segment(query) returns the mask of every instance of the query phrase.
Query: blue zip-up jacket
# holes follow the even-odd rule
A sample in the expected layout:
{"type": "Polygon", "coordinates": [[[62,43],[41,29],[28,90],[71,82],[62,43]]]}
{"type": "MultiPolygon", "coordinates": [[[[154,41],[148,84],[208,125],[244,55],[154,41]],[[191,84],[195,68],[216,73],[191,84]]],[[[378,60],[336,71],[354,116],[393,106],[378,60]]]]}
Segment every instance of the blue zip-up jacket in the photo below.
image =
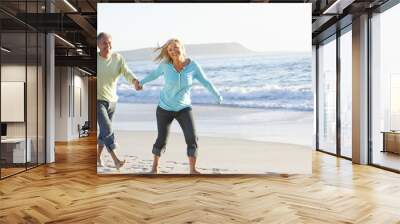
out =
{"type": "Polygon", "coordinates": [[[153,81],[162,75],[164,78],[164,86],[160,93],[159,105],[162,109],[170,111],[179,111],[187,107],[191,107],[191,91],[193,84],[194,79],[196,79],[214,95],[220,104],[223,98],[214,86],[206,76],[201,68],[196,61],[190,59],[190,63],[185,66],[181,71],[182,72],[177,72],[172,63],[161,63],[156,70],[140,81],[140,83],[142,86],[149,82],[153,81]]]}

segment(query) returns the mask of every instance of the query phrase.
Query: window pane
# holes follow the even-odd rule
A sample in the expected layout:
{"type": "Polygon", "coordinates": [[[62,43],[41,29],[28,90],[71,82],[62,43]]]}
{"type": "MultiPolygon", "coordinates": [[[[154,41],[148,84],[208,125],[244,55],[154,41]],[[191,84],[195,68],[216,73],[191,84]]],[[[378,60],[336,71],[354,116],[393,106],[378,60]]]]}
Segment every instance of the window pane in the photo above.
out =
{"type": "Polygon", "coordinates": [[[30,156],[31,158],[27,164],[28,168],[33,167],[37,165],[38,149],[37,146],[37,134],[38,130],[37,119],[37,76],[38,70],[37,66],[38,60],[37,54],[38,52],[37,45],[38,37],[36,32],[28,32],[27,35],[27,44],[28,51],[27,60],[27,79],[26,84],[27,92],[26,96],[27,106],[27,140],[31,151],[30,156]]]}
{"type": "Polygon", "coordinates": [[[319,78],[319,100],[318,104],[319,108],[319,149],[332,153],[336,153],[336,42],[337,41],[333,40],[324,45],[319,46],[319,78]]]}
{"type": "Polygon", "coordinates": [[[372,73],[372,139],[373,144],[372,149],[372,163],[393,169],[400,170],[400,113],[399,109],[400,89],[400,65],[399,61],[400,43],[400,34],[398,31],[398,21],[400,21],[400,3],[392,8],[380,14],[375,15],[372,19],[372,40],[373,47],[372,64],[373,68],[372,73]]]}
{"type": "Polygon", "coordinates": [[[30,159],[30,154],[29,145],[26,144],[26,125],[24,116],[25,110],[24,102],[25,98],[26,76],[26,34],[21,32],[22,33],[1,33],[1,46],[7,51],[1,50],[1,101],[1,122],[6,130],[2,132],[4,136],[1,142],[1,154],[2,178],[25,170],[26,161],[30,159]]]}
{"type": "Polygon", "coordinates": [[[341,155],[351,158],[352,156],[352,35],[351,30],[340,37],[340,67],[341,71],[340,74],[340,107],[341,115],[340,113],[341,125],[341,155]]]}

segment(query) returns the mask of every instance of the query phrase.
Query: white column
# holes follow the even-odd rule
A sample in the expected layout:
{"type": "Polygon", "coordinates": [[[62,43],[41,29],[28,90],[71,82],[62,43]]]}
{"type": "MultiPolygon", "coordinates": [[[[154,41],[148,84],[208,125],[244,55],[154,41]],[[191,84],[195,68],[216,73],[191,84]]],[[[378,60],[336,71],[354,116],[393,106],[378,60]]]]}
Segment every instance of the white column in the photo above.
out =
{"type": "Polygon", "coordinates": [[[55,161],[55,147],[54,143],[55,125],[55,48],[54,35],[50,33],[46,37],[46,64],[47,62],[46,69],[46,106],[46,147],[46,163],[51,163],[55,161]]]}
{"type": "Polygon", "coordinates": [[[368,16],[365,14],[353,20],[352,29],[352,64],[353,62],[352,71],[352,93],[353,97],[352,102],[352,159],[354,163],[361,164],[367,164],[368,160],[368,111],[368,58],[368,16]]]}
{"type": "MultiPolygon", "coordinates": [[[[46,159],[45,163],[51,163],[55,162],[55,146],[54,142],[55,128],[55,43],[54,34],[50,33],[46,35],[46,97],[46,159]]],[[[46,12],[54,12],[54,6],[50,1],[46,1],[46,12]]]]}

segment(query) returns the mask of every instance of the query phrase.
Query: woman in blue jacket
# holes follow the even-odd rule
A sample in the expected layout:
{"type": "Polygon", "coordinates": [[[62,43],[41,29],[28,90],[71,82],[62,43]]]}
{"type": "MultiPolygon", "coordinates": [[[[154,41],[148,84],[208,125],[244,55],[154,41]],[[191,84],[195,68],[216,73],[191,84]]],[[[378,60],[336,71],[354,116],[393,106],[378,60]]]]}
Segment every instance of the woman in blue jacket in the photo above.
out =
{"type": "Polygon", "coordinates": [[[190,169],[190,174],[200,174],[196,169],[196,160],[198,147],[197,142],[198,139],[196,134],[192,110],[191,99],[191,91],[194,79],[196,79],[214,95],[219,105],[223,98],[211,82],[206,77],[202,69],[197,62],[187,57],[185,51],[184,47],[178,39],[171,39],[162,46],[156,49],[160,52],[155,61],[160,62],[158,68],[139,82],[137,88],[141,89],[145,84],[163,76],[164,80],[164,86],[160,93],[160,97],[159,104],[156,111],[158,134],[157,138],[153,146],[152,152],[154,155],[154,159],[151,173],[157,173],[158,163],[161,153],[165,149],[171,123],[176,118],[183,131],[187,148],[187,155],[189,159],[190,169]]]}

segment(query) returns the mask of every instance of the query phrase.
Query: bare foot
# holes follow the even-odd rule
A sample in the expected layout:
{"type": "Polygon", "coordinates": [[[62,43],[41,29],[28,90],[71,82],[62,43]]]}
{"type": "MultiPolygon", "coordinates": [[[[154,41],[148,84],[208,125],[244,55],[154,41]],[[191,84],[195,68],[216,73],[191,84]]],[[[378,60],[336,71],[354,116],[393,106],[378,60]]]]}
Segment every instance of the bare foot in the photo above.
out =
{"type": "Polygon", "coordinates": [[[116,169],[118,170],[125,164],[126,160],[121,161],[121,160],[117,161],[116,160],[115,165],[116,169]]]}
{"type": "Polygon", "coordinates": [[[200,172],[195,169],[193,170],[192,171],[191,169],[190,174],[202,174],[200,172]]]}

